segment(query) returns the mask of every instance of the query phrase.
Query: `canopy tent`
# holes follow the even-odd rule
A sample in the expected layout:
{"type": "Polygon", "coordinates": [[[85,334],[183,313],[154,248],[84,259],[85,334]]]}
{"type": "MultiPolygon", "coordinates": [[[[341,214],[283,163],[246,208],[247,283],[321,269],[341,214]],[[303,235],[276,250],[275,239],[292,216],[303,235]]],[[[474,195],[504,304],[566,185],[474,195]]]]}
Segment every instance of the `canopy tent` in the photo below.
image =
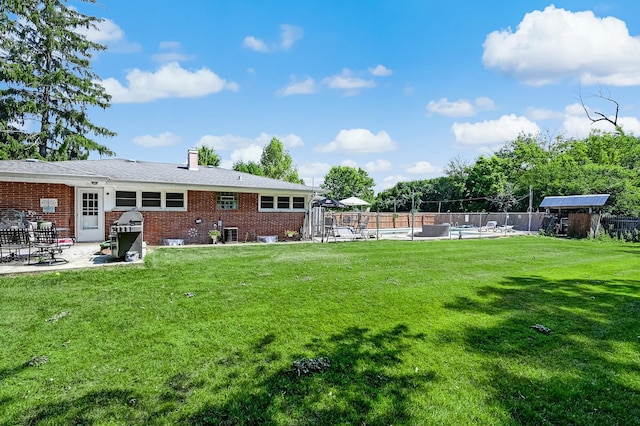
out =
{"type": "Polygon", "coordinates": [[[344,205],[352,207],[353,206],[370,206],[370,203],[357,197],[353,196],[342,200],[340,200],[340,203],[344,204],[344,205]]]}

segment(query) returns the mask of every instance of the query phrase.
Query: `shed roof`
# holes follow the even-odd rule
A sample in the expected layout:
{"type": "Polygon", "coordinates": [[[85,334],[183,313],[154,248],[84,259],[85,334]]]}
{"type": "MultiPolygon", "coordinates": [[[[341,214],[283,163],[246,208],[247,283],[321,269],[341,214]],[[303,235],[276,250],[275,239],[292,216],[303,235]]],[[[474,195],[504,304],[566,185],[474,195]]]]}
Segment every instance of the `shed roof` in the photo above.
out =
{"type": "Polygon", "coordinates": [[[557,196],[548,196],[543,199],[540,205],[541,208],[563,208],[567,209],[574,208],[599,207],[604,206],[610,195],[608,194],[589,194],[587,195],[557,196]]]}

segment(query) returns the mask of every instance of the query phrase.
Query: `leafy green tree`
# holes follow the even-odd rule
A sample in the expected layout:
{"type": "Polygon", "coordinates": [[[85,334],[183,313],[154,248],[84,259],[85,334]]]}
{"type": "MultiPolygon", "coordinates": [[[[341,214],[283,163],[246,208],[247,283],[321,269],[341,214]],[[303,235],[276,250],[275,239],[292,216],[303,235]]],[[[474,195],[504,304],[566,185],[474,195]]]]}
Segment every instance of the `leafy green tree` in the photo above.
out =
{"type": "Polygon", "coordinates": [[[488,157],[480,156],[473,165],[468,168],[465,196],[469,201],[466,207],[471,211],[491,210],[492,205],[487,198],[493,194],[504,192],[508,182],[506,172],[505,161],[496,156],[488,157]]]}
{"type": "Polygon", "coordinates": [[[293,163],[292,157],[290,155],[285,149],[281,141],[274,136],[270,142],[263,150],[260,162],[262,168],[265,176],[272,178],[295,183],[303,183],[298,174],[298,170],[293,163]]]}
{"type": "Polygon", "coordinates": [[[354,196],[358,197],[370,203],[374,201],[374,190],[375,182],[364,169],[347,166],[333,166],[325,177],[321,188],[326,189],[330,197],[340,200],[354,196]]]}
{"type": "MultiPolygon", "coordinates": [[[[17,158],[34,157],[49,160],[85,159],[93,152],[109,156],[114,154],[109,148],[94,141],[90,136],[115,136],[114,132],[89,122],[87,111],[91,107],[109,108],[110,97],[100,83],[97,75],[91,71],[90,62],[92,52],[107,49],[102,45],[91,41],[80,31],[95,27],[99,20],[92,16],[85,15],[66,5],[66,0],[2,0],[0,11],[0,158],[17,158]]],[[[94,0],[81,0],[89,3],[94,0]]]]}
{"type": "Polygon", "coordinates": [[[523,211],[528,207],[528,188],[532,188],[534,196],[532,204],[537,207],[544,196],[605,193],[610,195],[605,211],[613,214],[635,216],[640,214],[640,138],[625,134],[620,128],[614,133],[594,132],[584,139],[566,140],[561,137],[544,139],[540,136],[522,135],[506,145],[493,156],[481,156],[474,162],[469,164],[457,158],[451,161],[445,170],[446,176],[428,180],[401,183],[378,194],[374,208],[389,211],[410,211],[411,193],[418,194],[423,211],[523,211]]]}
{"type": "Polygon", "coordinates": [[[264,148],[261,156],[260,163],[238,161],[233,165],[233,169],[237,171],[268,177],[294,183],[304,183],[302,179],[299,177],[298,170],[293,163],[292,156],[285,150],[281,141],[275,137],[264,148]]]}
{"type": "Polygon", "coordinates": [[[198,164],[208,166],[219,166],[221,161],[220,156],[216,153],[214,149],[208,146],[204,145],[198,148],[198,164]]]}
{"type": "Polygon", "coordinates": [[[373,209],[382,211],[405,212],[410,212],[413,204],[414,211],[420,211],[421,206],[426,202],[427,198],[425,192],[429,192],[431,186],[428,181],[420,180],[422,181],[400,182],[393,187],[383,191],[378,194],[375,201],[372,206],[373,209]]]}
{"type": "Polygon", "coordinates": [[[233,170],[237,171],[251,174],[259,176],[264,176],[264,172],[260,164],[255,162],[250,161],[248,162],[239,161],[233,164],[233,170]]]}

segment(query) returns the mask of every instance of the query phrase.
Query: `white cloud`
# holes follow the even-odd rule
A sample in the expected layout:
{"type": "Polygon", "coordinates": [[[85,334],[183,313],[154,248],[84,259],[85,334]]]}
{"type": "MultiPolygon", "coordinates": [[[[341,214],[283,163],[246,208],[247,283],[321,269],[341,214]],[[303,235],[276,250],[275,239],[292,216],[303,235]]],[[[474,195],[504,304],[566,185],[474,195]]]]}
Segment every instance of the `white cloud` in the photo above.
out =
{"type": "Polygon", "coordinates": [[[192,60],[194,57],[192,54],[191,56],[178,52],[166,52],[162,53],[159,53],[152,55],[152,59],[156,62],[162,63],[177,62],[192,60]]]}
{"type": "Polygon", "coordinates": [[[526,14],[514,33],[511,29],[491,32],[487,37],[484,44],[483,63],[488,68],[494,68],[512,75],[530,85],[542,85],[557,82],[566,77],[575,77],[583,84],[600,84],[616,86],[640,85],[640,37],[635,37],[630,35],[625,22],[613,17],[598,18],[591,11],[573,12],[549,6],[542,11],[534,11],[526,14]]]}
{"type": "Polygon", "coordinates": [[[174,41],[164,41],[159,43],[159,47],[163,52],[152,55],[152,59],[157,62],[165,63],[172,62],[179,62],[186,61],[194,59],[194,55],[187,55],[180,52],[182,47],[180,42],[174,41]]]}
{"type": "Polygon", "coordinates": [[[282,49],[287,50],[298,40],[302,38],[303,34],[303,30],[301,28],[291,25],[284,24],[280,26],[281,30],[281,45],[282,49]]]}
{"type": "Polygon", "coordinates": [[[372,172],[387,171],[391,169],[392,167],[392,163],[387,160],[382,159],[378,159],[378,160],[371,162],[369,162],[364,165],[364,169],[368,172],[372,172]]]}
{"type": "Polygon", "coordinates": [[[475,101],[475,105],[481,110],[488,111],[493,110],[495,109],[495,105],[494,101],[490,98],[486,97],[477,97],[475,101]]]}
{"type": "MultiPolygon", "coordinates": [[[[200,146],[205,145],[213,148],[217,151],[222,151],[234,149],[237,150],[243,150],[250,147],[259,146],[261,154],[263,148],[270,142],[273,137],[277,137],[283,144],[284,148],[295,148],[305,145],[299,136],[292,134],[281,136],[273,135],[263,132],[258,137],[254,138],[250,138],[228,134],[220,136],[210,135],[205,135],[200,138],[195,146],[200,146]]],[[[261,159],[259,154],[257,160],[261,159]]]]}
{"type": "Polygon", "coordinates": [[[246,36],[243,42],[243,46],[255,51],[260,52],[266,53],[270,51],[270,48],[266,44],[266,43],[252,36],[246,36]]]}
{"type": "Polygon", "coordinates": [[[268,43],[253,36],[246,36],[243,41],[243,46],[252,50],[263,53],[272,53],[281,50],[288,50],[294,45],[296,41],[302,38],[303,34],[303,30],[299,27],[291,25],[284,24],[280,26],[281,31],[279,44],[274,42],[268,43]]]}
{"type": "Polygon", "coordinates": [[[348,96],[358,94],[361,90],[375,87],[375,82],[372,80],[367,80],[360,78],[354,76],[351,70],[344,68],[341,74],[339,74],[325,78],[321,81],[329,87],[329,88],[342,91],[345,96],[348,96]]]}
{"type": "Polygon", "coordinates": [[[381,190],[388,189],[393,187],[399,182],[405,181],[409,180],[405,176],[401,175],[391,175],[391,176],[384,177],[382,182],[378,185],[380,189],[381,190]]]}
{"type": "Polygon", "coordinates": [[[112,103],[133,103],[148,102],[164,98],[183,98],[200,97],[226,90],[237,91],[239,86],[235,83],[226,81],[207,68],[202,68],[196,71],[191,71],[184,69],[175,61],[164,65],[155,72],[142,71],[138,69],[131,70],[126,77],[128,84],[125,88],[116,78],[106,78],[101,83],[112,97],[112,103]]]}
{"type": "Polygon", "coordinates": [[[304,146],[303,140],[298,136],[293,134],[290,134],[283,137],[279,138],[283,144],[284,148],[294,148],[304,146]]]}
{"type": "Polygon", "coordinates": [[[269,134],[265,132],[261,132],[261,133],[256,139],[255,137],[255,142],[262,145],[263,147],[267,145],[274,137],[280,140],[285,148],[293,148],[303,146],[304,144],[301,138],[295,134],[291,134],[283,136],[269,134]]]}
{"type": "Polygon", "coordinates": [[[95,28],[77,27],[76,32],[85,36],[90,41],[103,44],[105,43],[117,41],[124,39],[124,31],[113,21],[109,19],[103,19],[96,24],[95,28]]]}
{"type": "Polygon", "coordinates": [[[397,145],[385,131],[381,131],[374,135],[370,130],[359,128],[340,131],[334,141],[327,144],[318,146],[314,151],[327,153],[332,152],[376,153],[391,151],[396,149],[397,145]]]}
{"type": "Polygon", "coordinates": [[[355,161],[348,159],[344,159],[346,160],[341,161],[340,165],[343,166],[355,168],[359,168],[359,164],[355,161]]]}
{"type": "Polygon", "coordinates": [[[140,146],[144,148],[152,148],[169,146],[179,144],[183,139],[179,136],[169,132],[165,132],[156,136],[148,135],[140,136],[133,139],[134,144],[140,146]]]}
{"type": "Polygon", "coordinates": [[[481,110],[493,110],[495,107],[494,101],[487,97],[478,97],[473,104],[469,100],[463,99],[455,101],[450,101],[446,98],[442,98],[438,101],[430,101],[426,107],[429,112],[450,117],[463,117],[476,115],[481,110]]]}
{"type": "Polygon", "coordinates": [[[562,112],[555,111],[548,109],[542,108],[528,107],[527,110],[527,118],[528,118],[534,121],[538,121],[552,119],[558,119],[564,117],[562,112]]]}
{"type": "Polygon", "coordinates": [[[315,80],[309,77],[305,80],[301,82],[292,82],[286,87],[278,91],[278,96],[287,96],[297,94],[312,94],[316,92],[315,85],[315,80]]]}
{"type": "Polygon", "coordinates": [[[442,171],[440,168],[433,165],[429,162],[425,161],[419,161],[414,164],[404,169],[407,173],[416,174],[430,174],[439,173],[442,171]]]}
{"type": "Polygon", "coordinates": [[[246,146],[250,145],[255,142],[254,140],[237,136],[231,135],[216,136],[212,135],[205,135],[200,138],[196,144],[197,147],[203,146],[203,145],[211,147],[218,151],[223,151],[229,149],[233,147],[242,146],[246,146]]]}
{"type": "Polygon", "coordinates": [[[317,187],[322,184],[324,180],[324,176],[328,173],[332,166],[330,164],[318,162],[314,162],[310,163],[303,163],[298,169],[300,177],[302,178],[307,185],[317,187]]]}
{"type": "Polygon", "coordinates": [[[387,68],[383,65],[379,64],[374,68],[370,68],[369,71],[372,75],[380,77],[388,76],[393,74],[392,70],[387,68]]]}
{"type": "Polygon", "coordinates": [[[159,43],[159,48],[162,49],[177,50],[181,48],[182,47],[180,42],[176,41],[163,41],[159,43]]]}
{"type": "Polygon", "coordinates": [[[255,162],[259,162],[261,157],[264,146],[257,144],[252,144],[242,148],[237,149],[232,152],[230,156],[233,163],[240,161],[246,162],[251,161],[255,162]]]}
{"type": "Polygon", "coordinates": [[[477,146],[498,145],[513,140],[522,133],[535,135],[540,133],[540,128],[533,122],[524,117],[512,115],[502,115],[498,120],[491,120],[473,123],[454,123],[451,128],[455,136],[457,142],[466,146],[477,146]]]}
{"type": "Polygon", "coordinates": [[[78,27],[74,30],[79,34],[83,35],[90,41],[102,44],[108,44],[110,52],[120,52],[127,53],[140,51],[141,47],[135,43],[130,43],[126,41],[124,31],[113,21],[109,19],[103,18],[92,28],[78,27]]]}

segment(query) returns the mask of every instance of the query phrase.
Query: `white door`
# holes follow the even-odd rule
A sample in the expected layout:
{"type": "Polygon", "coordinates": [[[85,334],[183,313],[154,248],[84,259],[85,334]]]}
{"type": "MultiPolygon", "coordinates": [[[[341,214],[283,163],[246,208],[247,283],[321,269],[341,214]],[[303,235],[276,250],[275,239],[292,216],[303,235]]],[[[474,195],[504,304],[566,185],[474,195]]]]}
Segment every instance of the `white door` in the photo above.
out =
{"type": "Polygon", "coordinates": [[[79,242],[103,241],[105,237],[104,226],[103,193],[102,189],[78,189],[76,210],[78,219],[76,237],[79,242]]]}

